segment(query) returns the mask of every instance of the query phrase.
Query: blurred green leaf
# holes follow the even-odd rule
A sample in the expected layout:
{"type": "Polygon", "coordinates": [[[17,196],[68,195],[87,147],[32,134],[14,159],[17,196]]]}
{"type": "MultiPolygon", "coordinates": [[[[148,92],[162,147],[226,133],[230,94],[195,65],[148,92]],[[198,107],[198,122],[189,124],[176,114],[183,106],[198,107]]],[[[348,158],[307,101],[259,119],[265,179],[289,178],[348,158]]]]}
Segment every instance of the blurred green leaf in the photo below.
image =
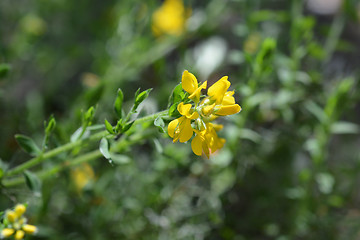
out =
{"type": "Polygon", "coordinates": [[[113,126],[105,119],[105,125],[106,129],[109,133],[114,134],[113,126]]]}
{"type": "Polygon", "coordinates": [[[124,98],[122,90],[119,88],[117,92],[117,96],[114,104],[114,109],[119,119],[123,118],[122,117],[122,112],[123,96],[124,98]]]}
{"type": "Polygon", "coordinates": [[[48,135],[54,130],[56,126],[56,122],[54,117],[52,116],[51,115],[50,119],[49,119],[45,129],[45,134],[48,135]]]}
{"type": "Polygon", "coordinates": [[[16,140],[18,143],[22,148],[24,150],[32,156],[39,156],[42,152],[41,150],[32,139],[24,135],[18,134],[16,135],[15,136],[16,140]]]}
{"type": "Polygon", "coordinates": [[[8,73],[11,69],[11,66],[8,64],[3,63],[1,64],[0,65],[0,79],[6,77],[8,73]]]}
{"type": "Polygon", "coordinates": [[[117,154],[111,153],[110,157],[111,161],[115,164],[126,164],[131,162],[131,158],[128,156],[121,154],[117,154]]]}
{"type": "Polygon", "coordinates": [[[26,169],[23,173],[24,175],[26,184],[29,188],[32,191],[36,194],[40,195],[41,193],[41,189],[42,183],[38,176],[27,170],[26,169]]]}
{"type": "Polygon", "coordinates": [[[331,133],[336,134],[358,134],[360,129],[358,125],[350,122],[336,122],[331,125],[331,133]]]}
{"type": "Polygon", "coordinates": [[[108,140],[106,138],[102,138],[100,142],[99,149],[103,156],[107,159],[111,159],[111,155],[109,151],[109,147],[110,148],[108,140]]]}

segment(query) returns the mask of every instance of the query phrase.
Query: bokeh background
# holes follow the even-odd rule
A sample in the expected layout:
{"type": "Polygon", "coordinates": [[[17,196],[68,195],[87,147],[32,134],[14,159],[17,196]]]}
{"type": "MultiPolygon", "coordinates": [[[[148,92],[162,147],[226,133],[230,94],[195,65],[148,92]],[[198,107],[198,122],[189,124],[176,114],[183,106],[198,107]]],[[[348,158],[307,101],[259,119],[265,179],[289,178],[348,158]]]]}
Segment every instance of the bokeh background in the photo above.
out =
{"type": "MultiPolygon", "coordinates": [[[[194,155],[189,144],[172,143],[166,134],[156,133],[122,153],[126,161],[122,164],[111,164],[103,158],[77,166],[45,179],[40,190],[34,192],[23,185],[1,189],[0,202],[1,211],[19,202],[28,203],[27,215],[31,224],[39,226],[39,233],[31,239],[192,239],[223,240],[268,239],[286,240],[293,239],[360,239],[360,193],[358,185],[360,180],[359,127],[360,5],[357,0],[208,0],[164,0],[123,0],[119,1],[71,0],[0,0],[0,147],[1,167],[5,170],[31,158],[21,151],[14,138],[15,133],[27,134],[40,144],[44,133],[44,121],[53,115],[58,122],[48,147],[54,148],[68,142],[71,136],[81,125],[81,111],[96,105],[95,123],[103,123],[105,118],[115,123],[113,105],[117,89],[121,87],[129,106],[137,89],[154,88],[143,106],[142,114],[146,115],[166,108],[173,87],[181,81],[181,74],[186,69],[195,74],[200,81],[214,82],[224,75],[228,75],[236,94],[236,99],[243,109],[241,113],[227,118],[222,122],[225,126],[220,135],[227,140],[226,146],[209,160],[194,155]]],[[[97,149],[95,144],[73,153],[64,154],[31,170],[35,173],[90,149],[97,149]]]]}

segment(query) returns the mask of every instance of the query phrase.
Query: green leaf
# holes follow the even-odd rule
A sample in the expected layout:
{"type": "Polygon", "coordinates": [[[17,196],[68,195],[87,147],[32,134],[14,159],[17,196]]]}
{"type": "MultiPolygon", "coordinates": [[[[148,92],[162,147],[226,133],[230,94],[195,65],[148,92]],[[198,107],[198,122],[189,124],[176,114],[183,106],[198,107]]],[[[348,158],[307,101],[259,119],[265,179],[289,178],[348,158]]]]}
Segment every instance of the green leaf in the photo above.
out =
{"type": "Polygon", "coordinates": [[[111,156],[109,150],[109,143],[107,139],[106,138],[102,138],[100,142],[99,149],[103,156],[107,159],[111,159],[111,156]]]}
{"type": "Polygon", "coordinates": [[[72,134],[70,138],[70,142],[74,142],[80,139],[84,139],[90,136],[90,132],[87,128],[83,134],[83,127],[81,127],[79,128],[72,134]]]}
{"type": "Polygon", "coordinates": [[[148,89],[142,92],[137,94],[135,98],[135,106],[137,106],[146,99],[149,95],[149,94],[152,90],[152,88],[148,89]]]}
{"type": "Polygon", "coordinates": [[[30,190],[37,194],[41,194],[41,189],[42,183],[38,176],[31,172],[27,170],[26,169],[23,173],[25,178],[26,185],[28,186],[30,190]]]}
{"type": "Polygon", "coordinates": [[[106,129],[109,133],[114,134],[113,126],[105,119],[105,125],[106,129]]]}
{"type": "Polygon", "coordinates": [[[333,123],[331,126],[331,133],[336,134],[358,134],[360,130],[359,126],[358,125],[354,123],[348,122],[338,121],[340,122],[333,123]]]}
{"type": "Polygon", "coordinates": [[[178,103],[176,103],[172,105],[169,109],[169,116],[173,117],[177,117],[181,115],[180,114],[177,109],[178,103]]]}
{"type": "Polygon", "coordinates": [[[0,64],[0,78],[2,78],[6,77],[11,68],[12,67],[8,64],[2,63],[4,64],[0,64]]]}
{"type": "Polygon", "coordinates": [[[130,162],[131,162],[131,158],[129,156],[111,153],[111,158],[110,158],[113,163],[118,164],[126,164],[130,162]]]}
{"type": "Polygon", "coordinates": [[[95,108],[92,106],[91,106],[84,115],[84,121],[88,124],[86,125],[91,125],[91,123],[93,119],[95,112],[95,108]]]}
{"type": "Polygon", "coordinates": [[[158,116],[160,117],[157,117],[154,121],[154,125],[157,126],[160,132],[165,133],[166,131],[164,130],[165,124],[163,119],[161,118],[163,117],[158,116]]]}
{"type": "Polygon", "coordinates": [[[123,97],[123,93],[121,89],[119,88],[117,92],[117,96],[114,104],[114,109],[118,117],[118,118],[122,118],[122,111],[123,97]]]}
{"type": "Polygon", "coordinates": [[[123,133],[127,131],[129,128],[130,130],[130,128],[134,123],[136,121],[132,121],[127,123],[122,127],[122,131],[121,132],[123,133]]]}
{"type": "Polygon", "coordinates": [[[181,93],[183,93],[182,89],[182,85],[180,82],[173,90],[171,95],[170,95],[168,107],[169,106],[173,104],[181,101],[182,100],[182,96],[181,93]]]}
{"type": "Polygon", "coordinates": [[[16,134],[18,135],[15,135],[15,138],[18,143],[23,149],[25,151],[31,155],[32,156],[36,156],[40,155],[42,151],[40,149],[32,139],[26,136],[20,134],[16,134]]]}
{"type": "Polygon", "coordinates": [[[51,116],[45,129],[45,134],[48,135],[53,131],[56,126],[56,122],[54,117],[52,116],[51,116]]]}

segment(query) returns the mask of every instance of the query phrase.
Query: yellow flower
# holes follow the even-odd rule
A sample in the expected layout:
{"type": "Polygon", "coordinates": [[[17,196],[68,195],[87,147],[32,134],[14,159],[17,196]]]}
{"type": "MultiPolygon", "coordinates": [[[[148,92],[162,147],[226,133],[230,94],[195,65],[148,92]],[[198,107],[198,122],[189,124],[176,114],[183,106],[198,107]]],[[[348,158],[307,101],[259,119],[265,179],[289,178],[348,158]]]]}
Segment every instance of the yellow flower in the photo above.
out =
{"type": "Polygon", "coordinates": [[[71,176],[72,178],[77,191],[80,192],[89,182],[93,180],[95,176],[94,172],[92,168],[89,164],[85,163],[82,164],[82,165],[76,168],[71,171],[71,176]]]}
{"type": "Polygon", "coordinates": [[[25,205],[21,204],[19,204],[15,206],[15,212],[17,215],[17,217],[19,217],[23,215],[25,213],[26,209],[25,205]]]}
{"type": "Polygon", "coordinates": [[[18,204],[17,206],[16,204],[14,211],[10,210],[6,211],[5,219],[6,219],[8,223],[5,221],[5,228],[1,231],[0,236],[0,238],[7,238],[13,236],[15,240],[20,240],[24,238],[25,234],[25,233],[32,234],[36,232],[37,230],[36,226],[26,224],[27,220],[23,215],[24,214],[26,210],[26,206],[22,204],[18,204]]]}
{"type": "Polygon", "coordinates": [[[14,229],[10,228],[4,228],[1,232],[0,237],[2,238],[6,238],[12,236],[15,231],[14,229]]]}
{"type": "Polygon", "coordinates": [[[36,232],[37,231],[37,227],[33,225],[25,224],[22,228],[22,230],[29,234],[32,234],[36,232]]]}
{"type": "Polygon", "coordinates": [[[6,212],[6,218],[7,218],[9,222],[15,222],[15,220],[16,220],[18,216],[17,215],[14,211],[9,210],[9,211],[6,212]]]}
{"type": "MultiPolygon", "coordinates": [[[[206,80],[200,87],[199,84],[195,76],[186,70],[182,74],[182,87],[186,92],[190,94],[188,98],[194,103],[188,104],[180,103],[177,108],[179,112],[182,116],[170,122],[168,126],[168,134],[173,138],[173,142],[179,141],[182,142],[186,142],[191,139],[195,131],[195,136],[191,143],[192,150],[196,155],[200,156],[204,153],[209,158],[210,155],[223,147],[225,139],[218,137],[217,132],[224,126],[211,123],[212,121],[221,116],[234,114],[240,112],[241,108],[236,102],[235,104],[234,91],[227,91],[231,84],[230,83],[227,76],[224,76],[210,87],[207,92],[207,96],[201,95],[201,90],[206,88],[207,84],[206,80]]],[[[189,102],[189,100],[184,101],[189,102]]]]}
{"type": "Polygon", "coordinates": [[[181,142],[186,142],[192,137],[193,133],[193,129],[191,125],[191,120],[195,119],[199,117],[199,115],[196,111],[191,113],[191,104],[186,104],[180,103],[177,108],[178,108],[179,113],[183,115],[183,116],[170,122],[168,126],[168,134],[173,138],[173,142],[175,142],[178,140],[181,142]]]}
{"type": "Polygon", "coordinates": [[[182,88],[187,92],[190,94],[189,99],[193,100],[196,103],[198,103],[200,99],[201,90],[206,88],[207,86],[207,81],[203,82],[199,88],[198,83],[198,82],[195,76],[191,73],[186,70],[183,72],[182,79],[182,88]]]}
{"type": "Polygon", "coordinates": [[[14,237],[16,240],[20,240],[23,239],[23,238],[25,234],[25,232],[21,230],[17,230],[14,237]]]}
{"type": "Polygon", "coordinates": [[[164,34],[174,35],[178,36],[184,33],[186,20],[189,14],[188,13],[189,11],[185,9],[184,5],[182,0],[165,0],[162,6],[156,10],[153,14],[152,19],[152,27],[153,33],[157,36],[164,34]]]}
{"type": "Polygon", "coordinates": [[[196,155],[201,156],[203,152],[204,152],[208,159],[210,155],[210,154],[216,152],[217,150],[222,148],[225,142],[225,139],[221,138],[219,138],[216,132],[217,128],[219,131],[222,127],[222,125],[216,125],[211,123],[207,123],[209,124],[206,124],[206,129],[202,131],[198,131],[196,130],[195,129],[196,135],[193,140],[192,139],[191,146],[193,151],[196,155]]]}

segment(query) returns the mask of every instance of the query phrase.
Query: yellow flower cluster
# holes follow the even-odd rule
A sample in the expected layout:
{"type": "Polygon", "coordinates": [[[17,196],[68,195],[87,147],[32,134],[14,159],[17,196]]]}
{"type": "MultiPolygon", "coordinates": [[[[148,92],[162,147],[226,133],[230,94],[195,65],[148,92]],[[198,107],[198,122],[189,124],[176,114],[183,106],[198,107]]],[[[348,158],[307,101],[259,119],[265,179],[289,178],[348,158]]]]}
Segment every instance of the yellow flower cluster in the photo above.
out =
{"type": "Polygon", "coordinates": [[[186,19],[187,19],[190,11],[186,9],[184,5],[182,0],[165,0],[162,6],[155,11],[152,17],[152,27],[153,33],[157,36],[164,34],[174,35],[179,36],[184,32],[185,28],[186,19]]]}
{"type": "Polygon", "coordinates": [[[5,214],[4,223],[6,227],[6,228],[2,229],[0,234],[0,238],[3,238],[14,237],[14,239],[19,240],[23,239],[25,235],[25,233],[30,234],[34,234],[37,230],[36,226],[31,225],[27,224],[27,219],[22,215],[26,212],[26,208],[23,204],[19,204],[17,205],[16,205],[14,210],[7,210],[5,214]]]}
{"type": "Polygon", "coordinates": [[[201,156],[203,152],[209,158],[210,154],[223,147],[226,140],[217,136],[217,131],[221,130],[223,126],[211,122],[220,116],[231,115],[240,112],[241,108],[238,104],[235,103],[234,95],[234,91],[228,91],[230,84],[227,75],[223,77],[207,89],[207,96],[201,96],[201,90],[207,88],[207,81],[201,84],[199,84],[195,76],[191,73],[185,70],[182,76],[182,87],[189,95],[189,99],[193,102],[185,104],[182,102],[176,107],[182,116],[170,122],[168,126],[168,134],[173,138],[173,142],[179,141],[182,142],[188,142],[195,132],[195,136],[192,140],[191,145],[193,151],[196,155],[201,156]]]}

